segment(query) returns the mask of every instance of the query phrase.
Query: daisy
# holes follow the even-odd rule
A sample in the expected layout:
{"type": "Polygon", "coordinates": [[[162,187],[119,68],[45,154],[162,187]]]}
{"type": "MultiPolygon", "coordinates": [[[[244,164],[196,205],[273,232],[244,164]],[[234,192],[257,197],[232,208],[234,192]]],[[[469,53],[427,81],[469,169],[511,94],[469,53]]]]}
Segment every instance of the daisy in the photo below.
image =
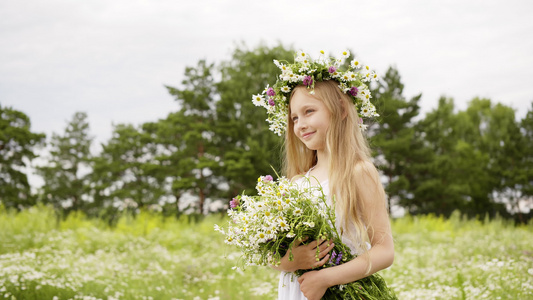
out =
{"type": "Polygon", "coordinates": [[[264,97],[262,95],[258,94],[257,95],[253,95],[252,101],[255,106],[264,106],[264,97]]]}
{"type": "Polygon", "coordinates": [[[348,73],[346,73],[342,75],[341,78],[343,81],[349,81],[350,79],[350,77],[348,73]]]}
{"type": "Polygon", "coordinates": [[[346,51],[341,52],[341,57],[344,59],[348,58],[350,55],[350,54],[349,50],[344,50],[346,51]]]}
{"type": "Polygon", "coordinates": [[[267,85],[263,91],[262,93],[263,95],[266,94],[270,87],[268,83],[267,85]]]}
{"type": "Polygon", "coordinates": [[[299,62],[304,62],[302,61],[308,59],[308,55],[304,52],[302,51],[298,51],[297,55],[295,60],[299,62]]]}
{"type": "Polygon", "coordinates": [[[347,80],[351,81],[355,81],[357,79],[357,75],[354,73],[350,71],[351,72],[348,72],[344,75],[346,75],[350,78],[347,80]]]}
{"type": "Polygon", "coordinates": [[[301,208],[296,207],[293,212],[294,215],[297,216],[301,216],[303,212],[301,208]]]}
{"type": "Polygon", "coordinates": [[[351,62],[351,66],[356,69],[360,68],[361,67],[360,63],[358,59],[353,59],[351,62]]]}
{"type": "Polygon", "coordinates": [[[280,230],[281,231],[285,231],[289,230],[289,224],[283,219],[278,221],[278,226],[277,226],[280,230]]]}
{"type": "Polygon", "coordinates": [[[281,86],[281,91],[284,93],[289,93],[291,90],[292,89],[288,86],[283,86],[282,88],[281,86]]]}
{"type": "Polygon", "coordinates": [[[263,232],[259,232],[256,236],[256,241],[259,243],[263,243],[267,241],[267,235],[263,232]]]}
{"type": "Polygon", "coordinates": [[[372,108],[367,105],[364,105],[361,109],[361,113],[364,117],[368,117],[372,115],[372,108]]]}

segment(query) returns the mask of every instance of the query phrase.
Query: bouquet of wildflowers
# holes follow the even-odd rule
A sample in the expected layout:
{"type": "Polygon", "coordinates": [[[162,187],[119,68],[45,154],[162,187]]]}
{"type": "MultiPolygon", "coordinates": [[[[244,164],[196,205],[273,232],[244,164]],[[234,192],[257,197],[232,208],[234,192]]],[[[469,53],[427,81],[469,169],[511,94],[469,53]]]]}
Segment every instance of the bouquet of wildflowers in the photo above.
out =
{"type": "MultiPolygon", "coordinates": [[[[231,208],[228,212],[230,220],[226,229],[215,224],[215,229],[225,235],[226,243],[237,246],[242,251],[242,258],[245,265],[260,265],[265,266],[279,264],[281,259],[293,246],[296,241],[305,238],[309,241],[320,239],[328,240],[333,239],[335,245],[330,254],[330,260],[321,268],[335,266],[349,261],[355,257],[347,246],[341,242],[341,237],[335,227],[335,209],[327,205],[327,197],[320,186],[303,185],[295,183],[284,177],[274,181],[271,175],[259,177],[257,186],[258,196],[241,195],[233,199],[230,203],[231,208]]],[[[322,299],[363,299],[367,300],[382,299],[396,299],[392,291],[388,289],[382,277],[375,274],[349,284],[330,287],[322,299]]],[[[294,273],[299,276],[310,270],[299,270],[294,273]]],[[[289,259],[294,259],[289,251],[289,259]]]]}

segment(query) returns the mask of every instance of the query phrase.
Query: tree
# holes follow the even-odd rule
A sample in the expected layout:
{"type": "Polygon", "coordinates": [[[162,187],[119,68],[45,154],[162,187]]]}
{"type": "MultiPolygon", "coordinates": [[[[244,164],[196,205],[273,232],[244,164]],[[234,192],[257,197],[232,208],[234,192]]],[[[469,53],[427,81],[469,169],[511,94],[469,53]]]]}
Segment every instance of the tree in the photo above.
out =
{"type": "Polygon", "coordinates": [[[200,60],[195,68],[187,67],[185,71],[185,78],[182,82],[183,89],[167,86],[169,93],[174,96],[180,107],[178,112],[170,115],[160,125],[168,128],[169,123],[175,126],[169,136],[162,138],[166,148],[172,146],[175,150],[165,157],[159,156],[160,160],[167,161],[176,168],[172,186],[175,194],[181,197],[187,191],[198,198],[197,211],[201,214],[205,213],[204,206],[208,197],[212,199],[216,197],[219,190],[219,186],[222,182],[215,174],[221,163],[214,148],[215,130],[217,126],[215,112],[215,87],[212,72],[214,64],[207,64],[205,60],[200,60]],[[177,191],[181,191],[178,195],[177,191]]]}
{"type": "Polygon", "coordinates": [[[522,167],[527,162],[524,160],[526,148],[512,109],[501,104],[494,105],[489,99],[473,99],[466,110],[454,113],[453,99],[441,98],[437,109],[427,114],[417,127],[427,146],[432,150],[430,162],[419,170],[419,175],[416,186],[413,190],[414,195],[410,210],[424,213],[431,212],[448,215],[456,208],[471,216],[488,214],[493,217],[497,214],[509,216],[509,212],[505,208],[506,203],[516,208],[518,192],[525,182],[522,167]]]}
{"type": "Polygon", "coordinates": [[[37,155],[35,152],[38,148],[44,145],[45,139],[45,135],[41,133],[35,133],[30,131],[31,123],[28,116],[21,112],[9,107],[2,107],[0,103],[0,203],[7,207],[11,207],[20,208],[24,206],[33,205],[36,199],[32,194],[27,175],[24,170],[37,155]]]}
{"type": "Polygon", "coordinates": [[[511,108],[501,104],[496,104],[492,108],[485,132],[485,140],[486,146],[491,158],[489,167],[492,175],[495,179],[494,186],[494,199],[508,204],[509,209],[511,213],[515,214],[517,220],[523,223],[527,222],[520,207],[520,203],[522,202],[531,204],[533,202],[529,190],[533,183],[532,160],[533,156],[530,124],[532,115],[530,111],[526,116],[521,123],[517,122],[515,116],[515,111],[511,108]]]}
{"type": "Polygon", "coordinates": [[[216,104],[216,115],[217,125],[214,131],[216,139],[217,153],[223,163],[219,174],[227,179],[229,189],[226,197],[232,197],[246,189],[250,190],[254,188],[256,179],[259,175],[272,174],[273,170],[281,170],[281,151],[282,139],[271,132],[268,128],[267,118],[265,110],[255,107],[251,101],[252,95],[261,93],[267,84],[274,84],[280,71],[273,62],[274,59],[283,60],[293,60],[295,51],[291,49],[286,49],[281,45],[271,48],[261,45],[251,50],[246,49],[244,44],[241,48],[237,47],[234,51],[231,59],[221,64],[221,81],[216,85],[221,99],[216,104]]]}
{"type": "Polygon", "coordinates": [[[377,87],[372,90],[373,102],[380,116],[378,124],[373,124],[368,130],[372,147],[376,149],[375,158],[376,164],[387,180],[385,186],[389,199],[389,209],[391,205],[391,200],[395,198],[398,203],[406,204],[411,196],[410,187],[416,177],[415,170],[416,164],[420,163],[422,159],[427,158],[427,150],[415,134],[414,119],[419,113],[419,104],[421,93],[407,101],[403,95],[404,86],[401,80],[399,72],[391,66],[378,82],[377,87]]]}
{"type": "Polygon", "coordinates": [[[521,120],[521,131],[524,138],[524,159],[522,167],[521,182],[521,190],[526,202],[531,206],[533,202],[533,103],[532,101],[530,110],[527,113],[524,119],[521,120]]]}
{"type": "Polygon", "coordinates": [[[114,126],[112,138],[107,143],[102,145],[103,150],[94,160],[93,171],[91,175],[91,206],[88,210],[89,215],[102,215],[112,223],[113,223],[117,211],[129,209],[135,211],[139,208],[144,208],[158,204],[160,199],[165,193],[158,181],[151,175],[153,167],[156,163],[149,146],[153,144],[152,136],[133,126],[126,124],[119,124],[114,126]]]}
{"type": "Polygon", "coordinates": [[[92,139],[89,134],[89,124],[87,120],[87,114],[82,112],[76,112],[67,126],[64,135],[53,134],[50,143],[50,157],[47,165],[36,168],[44,180],[44,185],[42,189],[44,197],[43,202],[52,204],[57,212],[64,212],[66,216],[70,211],[83,210],[83,198],[86,193],[87,181],[87,174],[90,170],[91,155],[90,150],[92,139]]]}

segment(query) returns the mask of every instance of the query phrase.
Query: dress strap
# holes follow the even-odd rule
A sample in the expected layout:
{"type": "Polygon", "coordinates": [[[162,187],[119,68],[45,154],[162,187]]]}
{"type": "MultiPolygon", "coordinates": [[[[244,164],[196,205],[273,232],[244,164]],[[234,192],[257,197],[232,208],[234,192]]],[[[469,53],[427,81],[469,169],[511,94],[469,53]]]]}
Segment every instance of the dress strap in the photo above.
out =
{"type": "Polygon", "coordinates": [[[309,169],[305,175],[306,178],[308,178],[310,174],[310,172],[317,166],[315,165],[309,169]]]}

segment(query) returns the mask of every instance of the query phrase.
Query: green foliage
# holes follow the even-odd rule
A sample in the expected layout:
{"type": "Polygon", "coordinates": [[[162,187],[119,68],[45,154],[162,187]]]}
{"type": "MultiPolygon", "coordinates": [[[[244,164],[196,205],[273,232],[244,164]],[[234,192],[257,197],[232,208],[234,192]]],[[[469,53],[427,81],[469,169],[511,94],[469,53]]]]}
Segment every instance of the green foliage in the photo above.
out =
{"type": "Polygon", "coordinates": [[[220,168],[220,160],[215,149],[215,129],[218,125],[215,118],[215,87],[211,70],[215,68],[213,64],[208,65],[204,60],[200,60],[196,68],[186,67],[185,78],[182,82],[183,89],[166,86],[171,95],[175,96],[178,103],[181,108],[177,113],[171,114],[158,126],[170,126],[167,124],[177,124],[172,130],[172,135],[163,137],[163,141],[175,147],[173,153],[160,158],[177,167],[174,171],[173,182],[173,189],[181,194],[189,192],[198,198],[196,211],[201,214],[205,213],[204,205],[208,196],[215,199],[220,193],[218,186],[222,180],[217,177],[216,170],[220,168]]]}
{"type": "Polygon", "coordinates": [[[86,173],[90,167],[91,157],[90,150],[92,139],[89,135],[89,126],[86,113],[76,112],[67,126],[64,135],[53,134],[50,144],[50,155],[47,165],[38,167],[37,169],[44,180],[44,185],[42,188],[43,202],[52,204],[55,208],[58,214],[67,214],[72,211],[83,209],[84,203],[83,197],[86,192],[86,188],[88,184],[86,173]]]}
{"type": "Polygon", "coordinates": [[[532,101],[530,110],[527,113],[525,118],[521,122],[521,131],[524,137],[525,149],[523,158],[524,158],[522,169],[521,173],[517,176],[521,184],[521,191],[523,196],[529,196],[531,200],[533,193],[533,103],[532,101]]]}
{"type": "MultiPolygon", "coordinates": [[[[58,224],[51,207],[37,206],[19,213],[0,209],[0,298],[33,299],[78,299],[91,296],[95,299],[193,299],[197,297],[204,299],[275,299],[279,273],[269,268],[250,267],[243,271],[231,269],[238,261],[238,255],[234,248],[225,245],[221,236],[213,230],[213,225],[224,221],[213,215],[198,223],[190,223],[185,219],[167,218],[142,210],[136,219],[126,214],[121,216],[116,227],[110,228],[100,221],[86,218],[82,213],[72,213],[58,224]]],[[[380,272],[401,299],[530,299],[533,295],[532,261],[533,235],[533,224],[517,226],[500,218],[489,220],[468,220],[457,211],[448,219],[431,215],[421,216],[410,216],[392,221],[396,253],[394,266],[380,272]]]]}
{"type": "Polygon", "coordinates": [[[44,134],[35,133],[30,131],[31,123],[27,115],[10,107],[3,107],[0,103],[0,203],[7,207],[13,207],[20,208],[35,204],[35,198],[32,194],[24,168],[28,167],[32,159],[36,157],[35,151],[38,147],[43,146],[45,138],[44,134]]]}
{"type": "Polygon", "coordinates": [[[272,169],[281,170],[281,139],[268,130],[267,116],[264,109],[259,109],[251,103],[252,95],[262,92],[266,84],[275,82],[276,77],[279,73],[279,69],[274,65],[273,60],[291,60],[294,56],[294,50],[285,48],[281,45],[274,47],[260,45],[254,49],[250,50],[238,47],[234,50],[231,60],[221,63],[221,81],[216,85],[220,98],[216,106],[217,125],[215,129],[215,135],[217,139],[218,154],[223,162],[223,166],[220,170],[220,174],[226,177],[229,187],[228,198],[239,194],[244,190],[252,190],[255,185],[255,179],[260,175],[272,174],[272,169]]]}
{"type": "Polygon", "coordinates": [[[416,167],[428,159],[428,149],[423,146],[420,136],[415,135],[414,118],[418,115],[420,95],[415,96],[408,101],[403,97],[403,85],[398,71],[391,67],[379,81],[376,88],[372,90],[375,105],[380,116],[379,123],[369,128],[370,142],[376,151],[376,164],[387,180],[385,185],[389,200],[394,199],[405,205],[410,196],[414,179],[418,171],[416,167]]]}
{"type": "Polygon", "coordinates": [[[155,163],[151,152],[152,138],[149,134],[131,125],[120,124],[115,126],[112,137],[107,144],[103,145],[103,149],[99,156],[94,158],[93,169],[91,176],[91,198],[90,206],[86,211],[92,216],[101,215],[111,223],[116,222],[115,215],[118,211],[127,210],[134,213],[137,208],[151,207],[158,204],[161,196],[165,194],[164,188],[154,175],[153,168],[155,163]]]}

